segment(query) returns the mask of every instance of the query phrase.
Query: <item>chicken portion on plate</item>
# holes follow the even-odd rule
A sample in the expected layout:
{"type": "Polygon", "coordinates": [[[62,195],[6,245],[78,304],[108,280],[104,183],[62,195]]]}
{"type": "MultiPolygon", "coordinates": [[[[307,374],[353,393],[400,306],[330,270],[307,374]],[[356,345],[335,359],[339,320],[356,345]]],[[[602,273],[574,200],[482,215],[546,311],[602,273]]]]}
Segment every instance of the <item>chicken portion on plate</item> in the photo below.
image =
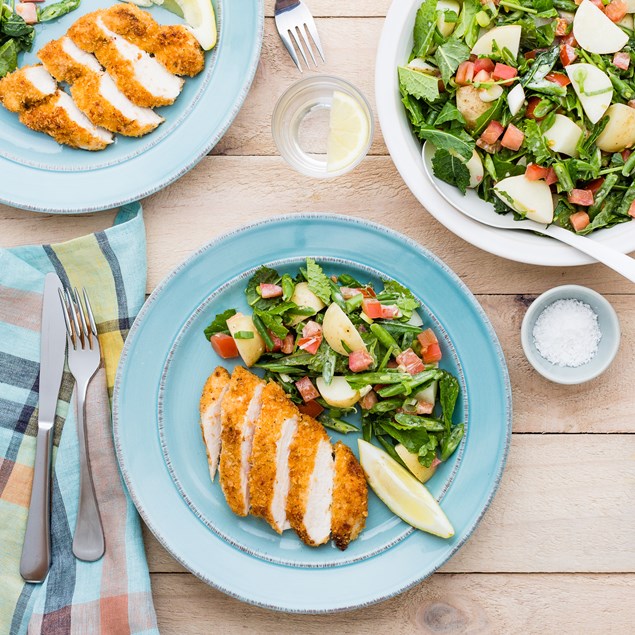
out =
{"type": "Polygon", "coordinates": [[[171,73],[178,75],[195,76],[203,70],[205,62],[204,53],[195,36],[184,25],[172,25],[164,26],[157,23],[149,13],[130,3],[120,3],[113,5],[104,11],[102,18],[105,25],[113,32],[121,36],[141,49],[153,55],[171,73]]]}
{"type": "Polygon", "coordinates": [[[297,430],[300,413],[280,386],[270,381],[262,391],[262,407],[255,431],[251,456],[251,467],[249,479],[251,511],[253,515],[264,518],[276,532],[280,533],[291,527],[286,514],[286,506],[290,483],[289,457],[291,445],[297,430]]]}
{"type": "Polygon", "coordinates": [[[214,481],[220,456],[222,427],[221,418],[221,408],[222,400],[229,387],[230,376],[225,368],[218,366],[207,380],[204,387],[199,406],[201,431],[206,450],[211,480],[214,481]]]}
{"type": "Polygon", "coordinates": [[[33,65],[21,68],[5,76],[0,82],[0,102],[10,111],[19,113],[47,99],[57,92],[57,84],[53,78],[42,65],[33,65]]]}
{"type": "Polygon", "coordinates": [[[250,507],[249,488],[249,475],[251,464],[251,454],[256,423],[259,418],[261,409],[261,397],[265,383],[258,377],[239,365],[233,371],[228,388],[221,402],[221,421],[222,425],[220,463],[219,462],[220,483],[228,505],[234,513],[240,516],[247,516],[250,507]]]}

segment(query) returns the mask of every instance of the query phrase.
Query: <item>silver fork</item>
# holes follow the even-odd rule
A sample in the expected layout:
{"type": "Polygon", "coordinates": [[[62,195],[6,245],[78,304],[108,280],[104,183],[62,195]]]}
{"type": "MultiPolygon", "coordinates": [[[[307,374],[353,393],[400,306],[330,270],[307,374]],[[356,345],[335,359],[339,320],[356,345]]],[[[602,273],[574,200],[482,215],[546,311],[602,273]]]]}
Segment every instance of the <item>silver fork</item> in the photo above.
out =
{"type": "Polygon", "coordinates": [[[314,55],[309,37],[312,39],[323,62],[326,62],[315,22],[307,6],[299,0],[276,0],[274,13],[277,30],[286,48],[299,70],[303,72],[297,55],[294,48],[295,43],[308,69],[310,64],[304,50],[304,44],[313,63],[317,68],[317,63],[314,55]]]}
{"type": "Polygon", "coordinates": [[[105,551],[104,535],[90,467],[85,416],[85,402],[88,385],[100,366],[101,356],[95,321],[87,292],[83,289],[84,308],[77,289],[72,292],[67,288],[58,292],[63,306],[68,343],[68,365],[76,381],[77,418],[80,462],[80,488],[78,512],[73,542],[73,553],[78,559],[92,562],[100,559],[105,551]]]}

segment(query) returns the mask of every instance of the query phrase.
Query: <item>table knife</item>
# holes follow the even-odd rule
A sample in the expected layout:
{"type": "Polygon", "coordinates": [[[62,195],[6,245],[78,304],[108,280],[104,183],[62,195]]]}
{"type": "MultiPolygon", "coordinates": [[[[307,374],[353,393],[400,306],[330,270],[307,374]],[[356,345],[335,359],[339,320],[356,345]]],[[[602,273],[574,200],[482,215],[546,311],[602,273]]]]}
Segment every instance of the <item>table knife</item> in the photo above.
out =
{"type": "Polygon", "coordinates": [[[37,433],[33,483],[26,530],[20,565],[20,573],[26,582],[41,582],[46,578],[51,562],[50,531],[51,476],[51,461],[55,414],[65,361],[66,337],[64,318],[58,290],[63,289],[61,281],[55,273],[48,273],[45,278],[42,312],[40,355],[38,431],[37,433]]]}

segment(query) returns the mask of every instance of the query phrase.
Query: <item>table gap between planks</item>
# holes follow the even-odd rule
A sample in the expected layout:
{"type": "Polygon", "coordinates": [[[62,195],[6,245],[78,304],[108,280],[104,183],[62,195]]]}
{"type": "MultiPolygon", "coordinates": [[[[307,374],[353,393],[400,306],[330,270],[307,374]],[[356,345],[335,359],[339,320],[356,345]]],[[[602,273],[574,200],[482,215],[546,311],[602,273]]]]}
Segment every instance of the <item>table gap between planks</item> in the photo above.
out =
{"type": "MultiPolygon", "coordinates": [[[[496,328],[509,364],[514,397],[514,434],[508,464],[499,493],[471,540],[439,573],[399,597],[363,610],[328,616],[281,615],[242,604],[205,585],[178,565],[146,529],[145,537],[160,628],[163,634],[234,633],[389,633],[631,633],[635,616],[635,513],[632,500],[635,492],[635,399],[629,382],[635,375],[635,287],[601,265],[564,269],[534,267],[506,261],[484,252],[455,237],[423,210],[402,182],[388,155],[378,126],[370,155],[353,173],[332,181],[315,181],[293,173],[277,155],[270,132],[271,109],[281,92],[300,76],[280,44],[272,18],[272,1],[268,1],[263,54],[252,90],[239,116],[214,151],[180,181],[144,201],[148,240],[148,293],[176,265],[206,241],[228,230],[278,214],[305,211],[343,213],[381,223],[406,234],[442,257],[475,293],[496,328]],[[546,382],[530,368],[521,351],[519,329],[525,310],[535,296],[554,285],[569,283],[588,285],[607,296],[618,312],[623,332],[620,353],[607,374],[585,386],[563,387],[546,382]]],[[[374,103],[374,57],[389,0],[307,0],[318,23],[328,62],[317,70],[353,81],[374,103]]],[[[57,242],[109,226],[115,214],[111,211],[69,218],[36,214],[0,206],[0,246],[57,242]]]]}

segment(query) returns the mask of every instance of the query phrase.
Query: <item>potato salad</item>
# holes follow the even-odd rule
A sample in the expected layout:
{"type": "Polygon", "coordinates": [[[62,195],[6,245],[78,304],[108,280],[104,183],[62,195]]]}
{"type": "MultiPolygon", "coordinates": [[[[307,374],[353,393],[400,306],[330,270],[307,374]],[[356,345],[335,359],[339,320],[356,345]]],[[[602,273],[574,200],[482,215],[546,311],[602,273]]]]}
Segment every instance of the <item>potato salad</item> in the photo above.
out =
{"type": "Polygon", "coordinates": [[[635,0],[454,0],[427,0],[419,7],[414,26],[414,47],[408,63],[398,69],[400,92],[415,135],[437,148],[431,164],[436,177],[459,188],[464,193],[471,187],[500,214],[513,213],[517,219],[528,218],[545,225],[554,223],[582,235],[635,218],[635,154],[631,150],[635,144],[635,45],[634,26],[635,0]]]}
{"type": "Polygon", "coordinates": [[[218,315],[204,331],[217,355],[224,359],[240,357],[246,366],[263,369],[266,379],[277,382],[302,412],[316,418],[326,427],[344,434],[360,430],[344,418],[360,408],[361,412],[361,432],[366,441],[375,438],[393,458],[413,472],[422,481],[430,477],[438,464],[450,457],[464,436],[464,424],[452,421],[460,388],[457,378],[439,366],[443,356],[443,348],[434,331],[424,324],[417,311],[421,304],[409,290],[394,280],[385,280],[381,289],[346,274],[328,277],[316,261],[308,257],[295,276],[264,266],[257,270],[245,287],[246,301],[252,311],[247,315],[232,308],[218,315]]]}

